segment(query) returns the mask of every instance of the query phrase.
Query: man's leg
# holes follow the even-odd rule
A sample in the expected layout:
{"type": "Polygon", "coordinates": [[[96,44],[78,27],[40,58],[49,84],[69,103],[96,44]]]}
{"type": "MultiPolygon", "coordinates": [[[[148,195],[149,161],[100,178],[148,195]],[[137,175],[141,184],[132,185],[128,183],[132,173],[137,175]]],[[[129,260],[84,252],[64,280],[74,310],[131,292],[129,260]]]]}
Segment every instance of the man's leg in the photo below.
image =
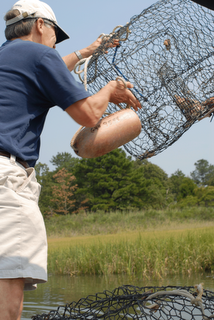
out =
{"type": "Polygon", "coordinates": [[[21,303],[20,306],[19,314],[17,320],[21,320],[22,312],[23,308],[23,304],[24,296],[23,294],[23,298],[21,303]]]}
{"type": "Polygon", "coordinates": [[[17,320],[21,319],[21,315],[23,303],[24,291],[24,279],[0,279],[0,320],[17,320]]]}

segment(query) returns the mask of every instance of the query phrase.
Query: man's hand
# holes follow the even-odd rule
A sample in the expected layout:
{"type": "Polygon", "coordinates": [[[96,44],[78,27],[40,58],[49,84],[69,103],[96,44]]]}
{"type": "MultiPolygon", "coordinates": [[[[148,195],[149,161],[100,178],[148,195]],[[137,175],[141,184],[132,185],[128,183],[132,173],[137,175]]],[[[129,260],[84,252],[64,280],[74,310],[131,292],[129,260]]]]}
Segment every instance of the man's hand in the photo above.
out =
{"type": "Polygon", "coordinates": [[[130,82],[126,82],[127,89],[125,86],[123,82],[121,81],[112,81],[107,85],[111,86],[111,91],[110,98],[109,102],[111,102],[118,105],[120,103],[125,103],[133,107],[137,112],[137,110],[142,108],[140,103],[128,88],[133,88],[133,86],[130,82]]]}
{"type": "MultiPolygon", "coordinates": [[[[80,52],[83,58],[87,58],[91,56],[94,52],[102,43],[107,38],[100,36],[90,45],[87,47],[78,51],[80,52]]],[[[72,71],[79,60],[75,53],[73,52],[62,58],[70,72],[71,71],[72,71]]],[[[119,45],[119,40],[116,40],[116,39],[107,47],[115,47],[119,45]]],[[[106,53],[108,53],[108,51],[103,52],[106,53]]]]}
{"type": "MultiPolygon", "coordinates": [[[[84,50],[88,50],[86,58],[87,57],[93,54],[94,52],[103,42],[108,40],[108,37],[102,37],[102,35],[100,36],[90,45],[84,50]]],[[[114,47],[119,46],[119,40],[115,39],[114,38],[113,42],[108,45],[108,47],[114,47]]],[[[105,53],[108,53],[108,51],[105,51],[105,53]]]]}

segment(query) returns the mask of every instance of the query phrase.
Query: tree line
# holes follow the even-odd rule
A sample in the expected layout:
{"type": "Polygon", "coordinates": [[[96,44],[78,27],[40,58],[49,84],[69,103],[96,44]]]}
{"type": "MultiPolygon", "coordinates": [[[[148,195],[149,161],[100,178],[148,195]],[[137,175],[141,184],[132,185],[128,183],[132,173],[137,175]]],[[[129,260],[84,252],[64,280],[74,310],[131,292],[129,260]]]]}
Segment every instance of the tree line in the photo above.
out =
{"type": "Polygon", "coordinates": [[[58,214],[77,214],[82,211],[95,212],[99,210],[105,211],[143,209],[153,208],[160,209],[170,206],[176,206],[180,207],[191,206],[214,206],[214,165],[208,163],[208,161],[203,159],[199,160],[195,163],[195,170],[190,173],[190,177],[185,176],[180,169],[169,177],[160,167],[151,163],[147,160],[134,160],[121,149],[117,149],[101,157],[90,159],[82,159],[74,157],[68,153],[59,153],[50,160],[55,169],[52,172],[46,164],[38,163],[35,167],[38,182],[41,184],[42,188],[39,202],[40,208],[44,216],[52,216],[58,214]]]}

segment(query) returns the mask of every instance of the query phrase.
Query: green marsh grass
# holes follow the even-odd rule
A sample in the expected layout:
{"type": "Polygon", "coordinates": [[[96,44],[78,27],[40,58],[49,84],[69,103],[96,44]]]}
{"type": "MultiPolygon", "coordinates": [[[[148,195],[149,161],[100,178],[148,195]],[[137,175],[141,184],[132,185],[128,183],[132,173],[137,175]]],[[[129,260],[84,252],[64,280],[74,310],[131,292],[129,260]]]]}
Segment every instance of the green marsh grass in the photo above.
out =
{"type": "Polygon", "coordinates": [[[66,238],[49,238],[49,250],[48,263],[49,273],[58,274],[83,275],[99,275],[124,274],[141,275],[148,279],[152,277],[161,278],[168,275],[202,273],[206,271],[213,272],[214,268],[214,227],[195,227],[188,225],[188,227],[169,230],[164,229],[160,230],[157,228],[152,231],[127,231],[114,234],[110,234],[82,236],[66,238]]]}
{"type": "Polygon", "coordinates": [[[142,231],[159,229],[173,229],[203,226],[214,225],[214,207],[207,208],[203,207],[194,207],[182,209],[168,207],[170,208],[163,210],[155,210],[153,209],[141,211],[136,210],[123,212],[120,211],[104,213],[105,212],[87,213],[75,215],[60,216],[60,215],[45,220],[48,237],[73,237],[85,235],[114,234],[130,231],[142,231]]]}

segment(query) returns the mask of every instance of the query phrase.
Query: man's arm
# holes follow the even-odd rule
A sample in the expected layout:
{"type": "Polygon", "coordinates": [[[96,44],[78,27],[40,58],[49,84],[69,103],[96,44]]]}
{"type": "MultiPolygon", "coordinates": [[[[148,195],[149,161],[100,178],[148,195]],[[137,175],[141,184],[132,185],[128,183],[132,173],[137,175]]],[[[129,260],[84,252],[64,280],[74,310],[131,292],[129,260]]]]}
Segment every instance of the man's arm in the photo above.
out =
{"type": "MultiPolygon", "coordinates": [[[[123,82],[119,81],[111,81],[97,93],[87,98],[80,100],[68,107],[65,111],[78,123],[83,126],[87,127],[91,127],[95,126],[101,117],[104,113],[107,107],[109,102],[117,104],[124,102],[131,106],[136,110],[141,107],[139,102],[131,92],[131,91],[125,88],[123,82]]],[[[127,88],[132,88],[133,86],[130,82],[126,82],[127,88]]]]}

